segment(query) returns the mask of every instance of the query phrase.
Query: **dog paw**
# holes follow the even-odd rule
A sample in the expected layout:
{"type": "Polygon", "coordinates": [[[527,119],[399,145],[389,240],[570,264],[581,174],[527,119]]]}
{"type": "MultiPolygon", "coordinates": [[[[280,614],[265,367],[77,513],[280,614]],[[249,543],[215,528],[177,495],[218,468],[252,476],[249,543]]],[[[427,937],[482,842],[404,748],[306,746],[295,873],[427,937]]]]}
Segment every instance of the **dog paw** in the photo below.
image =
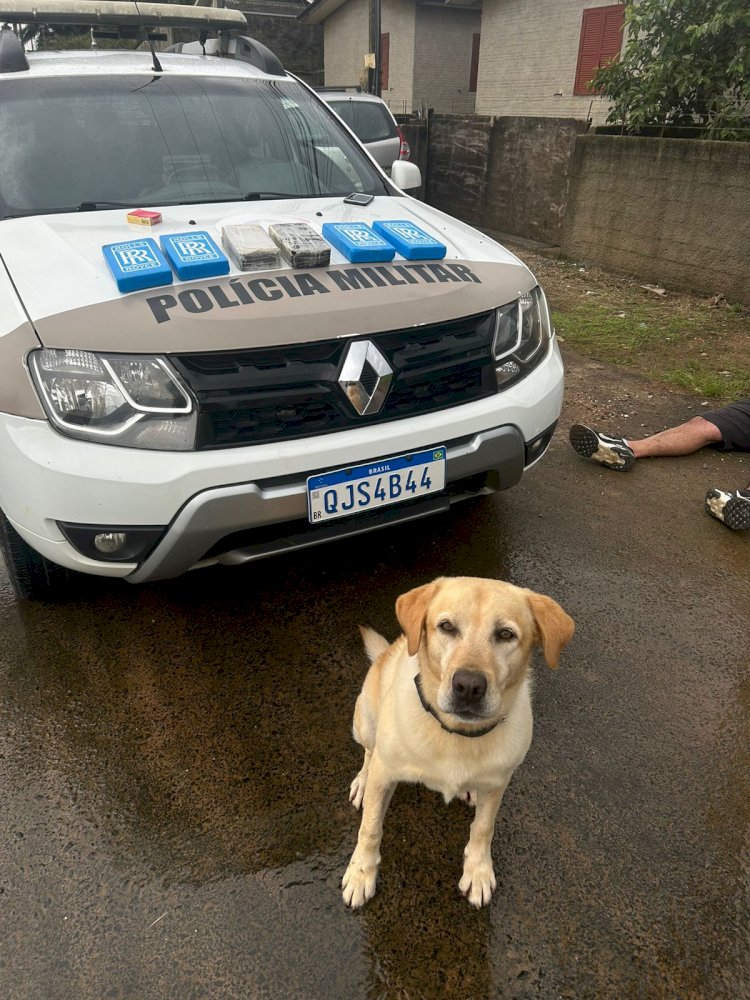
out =
{"type": "Polygon", "coordinates": [[[342,894],[345,904],[352,909],[360,908],[376,893],[377,865],[373,864],[361,864],[353,858],[348,867],[342,880],[342,894]]]}
{"type": "Polygon", "coordinates": [[[362,804],[366,782],[366,777],[361,770],[353,780],[350,787],[349,800],[355,809],[359,810],[362,804]]]}
{"type": "Polygon", "coordinates": [[[467,861],[464,866],[463,874],[458,887],[470,904],[477,908],[487,905],[490,901],[496,885],[496,879],[491,862],[479,862],[475,864],[471,864],[467,861]]]}

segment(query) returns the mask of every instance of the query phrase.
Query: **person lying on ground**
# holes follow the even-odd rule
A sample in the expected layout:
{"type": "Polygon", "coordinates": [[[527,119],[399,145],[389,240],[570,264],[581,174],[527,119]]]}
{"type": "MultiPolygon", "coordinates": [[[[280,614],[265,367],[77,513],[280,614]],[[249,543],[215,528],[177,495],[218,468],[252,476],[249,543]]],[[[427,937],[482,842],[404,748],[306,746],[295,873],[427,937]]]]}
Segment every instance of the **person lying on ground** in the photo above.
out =
{"type": "MultiPolygon", "coordinates": [[[[675,457],[691,454],[705,447],[750,452],[750,397],[693,418],[684,423],[642,439],[628,439],[606,435],[584,425],[576,424],[571,427],[569,434],[570,443],[578,454],[594,461],[608,469],[624,472],[631,470],[637,459],[652,457],[675,457]]],[[[707,512],[733,530],[750,529],[750,482],[745,489],[730,491],[715,488],[708,491],[705,502],[707,512]]]]}

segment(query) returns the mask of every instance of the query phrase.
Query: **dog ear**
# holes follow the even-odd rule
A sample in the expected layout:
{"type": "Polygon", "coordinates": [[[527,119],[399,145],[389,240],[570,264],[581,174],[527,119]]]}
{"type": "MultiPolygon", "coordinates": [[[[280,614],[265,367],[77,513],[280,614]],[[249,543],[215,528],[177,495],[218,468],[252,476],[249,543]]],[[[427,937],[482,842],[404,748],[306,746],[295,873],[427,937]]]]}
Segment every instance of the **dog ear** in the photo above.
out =
{"type": "Polygon", "coordinates": [[[423,627],[428,606],[437,589],[439,580],[435,580],[431,583],[416,588],[400,596],[396,602],[396,615],[403,632],[407,639],[408,656],[416,655],[420,645],[423,627]]]}
{"type": "Polygon", "coordinates": [[[549,597],[527,590],[526,596],[536,624],[545,659],[549,667],[554,668],[558,667],[560,652],[572,640],[575,629],[575,623],[559,604],[549,597]]]}

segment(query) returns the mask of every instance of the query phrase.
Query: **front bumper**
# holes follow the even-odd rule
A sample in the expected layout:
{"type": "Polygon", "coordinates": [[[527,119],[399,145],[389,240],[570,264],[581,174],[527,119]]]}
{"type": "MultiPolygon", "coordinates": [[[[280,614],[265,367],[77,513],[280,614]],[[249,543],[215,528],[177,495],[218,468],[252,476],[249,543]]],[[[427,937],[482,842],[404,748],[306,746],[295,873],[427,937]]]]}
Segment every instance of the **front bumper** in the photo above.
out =
{"type": "Polygon", "coordinates": [[[297,441],[212,451],[162,453],[110,447],[69,439],[55,432],[47,422],[0,414],[0,506],[21,536],[44,557],[76,571],[143,582],[177,576],[189,569],[213,563],[239,564],[292,548],[313,545],[443,510],[458,499],[515,485],[526,466],[541,455],[558,418],[562,402],[563,375],[558,346],[554,343],[546,359],[525,379],[497,396],[432,414],[297,441]],[[447,447],[447,488],[444,494],[376,510],[362,517],[314,526],[307,524],[306,478],[310,475],[437,446],[447,447]],[[122,526],[163,526],[161,539],[142,562],[107,562],[81,554],[64,536],[58,524],[93,525],[113,531],[122,526]],[[526,446],[535,440],[542,441],[538,452],[529,456],[526,446]]]}
{"type": "MultiPolygon", "coordinates": [[[[520,480],[525,466],[526,447],[518,429],[503,427],[447,443],[446,491],[438,495],[374,510],[368,513],[327,524],[313,525],[308,522],[306,479],[246,484],[207,491],[192,498],[181,510],[156,548],[128,578],[133,582],[143,582],[177,576],[192,568],[215,563],[238,565],[295,548],[302,548],[371,531],[383,526],[412,520],[445,510],[457,501],[511,486],[520,480]]],[[[550,440],[553,429],[547,431],[546,441],[550,440]]]]}

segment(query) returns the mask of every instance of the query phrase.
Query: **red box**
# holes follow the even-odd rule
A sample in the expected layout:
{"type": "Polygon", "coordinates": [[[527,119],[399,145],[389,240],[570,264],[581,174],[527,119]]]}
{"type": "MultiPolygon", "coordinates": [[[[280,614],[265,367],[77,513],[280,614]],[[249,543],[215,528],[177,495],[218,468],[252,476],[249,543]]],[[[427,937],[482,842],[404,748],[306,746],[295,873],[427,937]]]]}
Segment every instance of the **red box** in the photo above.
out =
{"type": "Polygon", "coordinates": [[[144,226],[154,226],[162,222],[162,216],[159,212],[141,209],[137,209],[128,213],[127,218],[128,223],[144,226]]]}

